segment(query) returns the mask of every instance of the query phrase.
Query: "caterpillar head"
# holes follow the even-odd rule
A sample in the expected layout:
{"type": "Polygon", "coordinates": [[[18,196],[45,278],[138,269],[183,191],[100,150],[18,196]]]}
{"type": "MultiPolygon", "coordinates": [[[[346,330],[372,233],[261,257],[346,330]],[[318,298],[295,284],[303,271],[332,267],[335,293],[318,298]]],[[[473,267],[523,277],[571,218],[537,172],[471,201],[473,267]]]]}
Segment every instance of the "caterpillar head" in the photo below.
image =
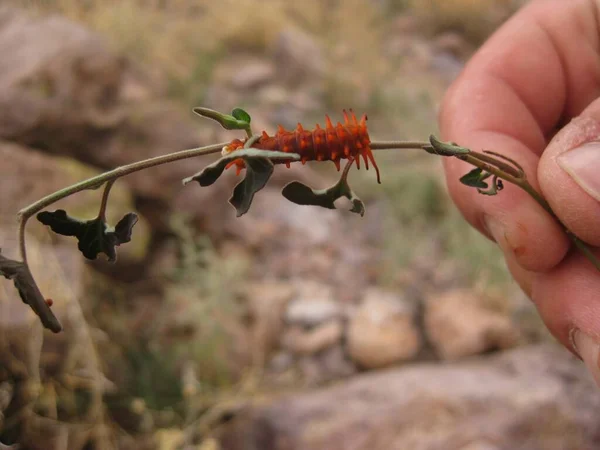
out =
{"type": "Polygon", "coordinates": [[[244,142],[239,139],[235,139],[227,145],[223,147],[221,152],[222,156],[225,156],[230,153],[240,148],[244,148],[244,142]]]}

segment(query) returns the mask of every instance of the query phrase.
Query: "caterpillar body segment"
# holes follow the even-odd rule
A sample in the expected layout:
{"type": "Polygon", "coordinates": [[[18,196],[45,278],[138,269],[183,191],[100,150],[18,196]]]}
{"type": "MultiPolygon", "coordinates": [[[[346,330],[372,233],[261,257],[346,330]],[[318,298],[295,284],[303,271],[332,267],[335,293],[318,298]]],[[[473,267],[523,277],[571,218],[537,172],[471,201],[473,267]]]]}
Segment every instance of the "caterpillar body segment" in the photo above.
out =
{"type": "MultiPolygon", "coordinates": [[[[351,159],[356,161],[356,165],[359,170],[361,155],[368,171],[370,162],[376,170],[378,184],[381,183],[379,170],[370,147],[370,140],[366,125],[367,117],[365,113],[359,121],[351,109],[349,114],[344,110],[344,123],[333,124],[330,118],[326,114],[325,128],[322,128],[317,124],[314,130],[306,130],[299,122],[296,129],[292,131],[287,131],[280,125],[276,134],[272,136],[263,131],[257,141],[252,144],[252,148],[290,153],[300,154],[302,165],[309,161],[332,161],[339,172],[341,159],[351,159]]],[[[235,139],[223,148],[223,154],[227,154],[244,147],[246,140],[235,139]]],[[[235,166],[238,175],[245,166],[243,159],[237,159],[228,164],[227,168],[235,166]]],[[[289,168],[292,161],[277,161],[276,163],[285,164],[289,168]]]]}

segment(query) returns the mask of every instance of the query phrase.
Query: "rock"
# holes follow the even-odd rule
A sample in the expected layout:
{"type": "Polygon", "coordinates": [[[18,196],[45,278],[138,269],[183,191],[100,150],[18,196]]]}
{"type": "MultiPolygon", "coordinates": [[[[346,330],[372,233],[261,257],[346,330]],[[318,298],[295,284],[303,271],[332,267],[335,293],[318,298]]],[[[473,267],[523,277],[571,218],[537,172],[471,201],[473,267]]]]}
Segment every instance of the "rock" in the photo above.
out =
{"type": "Polygon", "coordinates": [[[454,290],[428,298],[425,303],[424,323],[427,336],[440,357],[446,360],[453,360],[486,352],[490,350],[510,348],[518,343],[519,333],[507,315],[485,306],[482,299],[472,292],[464,290],[454,290]]]}
{"type": "MultiPolygon", "coordinates": [[[[0,61],[0,139],[58,155],[70,157],[96,168],[110,169],[143,159],[201,145],[201,137],[196,122],[192,122],[192,115],[164,99],[158,85],[152,80],[145,77],[132,61],[113,51],[110,45],[99,35],[62,17],[29,16],[18,10],[3,5],[0,9],[0,53],[8,56],[0,61]],[[142,91],[153,94],[142,95],[142,91]]],[[[151,169],[147,172],[130,175],[123,179],[131,188],[140,213],[145,213],[155,229],[168,230],[167,211],[181,189],[181,180],[194,172],[189,162],[182,161],[151,169]]],[[[209,215],[206,210],[196,207],[200,216],[209,215]]]]}
{"type": "Polygon", "coordinates": [[[343,327],[340,320],[332,319],[309,330],[305,330],[301,327],[297,326],[290,327],[285,333],[282,338],[282,347],[287,350],[297,355],[312,355],[317,353],[340,342],[343,334],[343,327]]]}
{"type": "Polygon", "coordinates": [[[418,34],[418,30],[421,25],[419,22],[418,18],[413,15],[408,14],[404,13],[393,18],[391,23],[390,30],[393,34],[402,34],[411,35],[418,34]]]}
{"type": "Polygon", "coordinates": [[[275,75],[275,67],[270,63],[266,61],[255,61],[253,62],[238,66],[237,70],[232,74],[231,82],[234,87],[240,89],[254,89],[271,81],[275,75]]]}
{"type": "Polygon", "coordinates": [[[464,67],[464,62],[460,60],[455,56],[446,52],[441,52],[434,55],[433,56],[430,63],[430,67],[444,77],[449,81],[454,80],[460,73],[464,67]]]}
{"type": "Polygon", "coordinates": [[[318,356],[318,360],[321,367],[327,380],[333,380],[353,375],[357,370],[356,366],[348,358],[342,345],[338,344],[325,350],[320,354],[318,356]]]}
{"type": "Polygon", "coordinates": [[[421,341],[419,333],[414,323],[414,310],[400,298],[392,294],[375,289],[369,289],[362,303],[350,319],[347,332],[347,342],[348,352],[352,360],[361,367],[368,369],[380,368],[413,358],[418,352],[421,346],[421,341]]]}
{"type": "Polygon", "coordinates": [[[312,327],[332,319],[341,317],[342,313],[342,308],[333,298],[333,293],[330,286],[318,283],[306,282],[297,286],[299,291],[298,297],[289,303],[285,315],[286,322],[290,324],[312,327]]]}
{"type": "Polygon", "coordinates": [[[445,32],[445,33],[438,35],[433,42],[433,46],[440,52],[448,53],[462,60],[466,60],[472,52],[472,50],[463,36],[456,32],[445,32]]]}
{"type": "Polygon", "coordinates": [[[267,356],[279,341],[279,337],[283,327],[283,316],[285,308],[288,302],[293,296],[295,291],[292,285],[288,283],[266,282],[252,284],[247,288],[248,296],[248,302],[250,315],[253,322],[252,329],[252,354],[258,359],[255,363],[263,364],[267,356]]]}
{"type": "Polygon", "coordinates": [[[319,78],[323,76],[326,70],[326,65],[324,56],[322,50],[310,35],[296,29],[284,28],[277,37],[274,50],[274,58],[279,78],[292,83],[301,81],[307,78],[319,78]]]}
{"type": "Polygon", "coordinates": [[[599,417],[600,413],[600,395],[583,364],[565,350],[554,345],[545,345],[515,349],[498,356],[482,358],[481,360],[440,365],[425,363],[361,375],[332,387],[284,396],[248,410],[222,430],[220,437],[223,450],[247,450],[261,448],[273,450],[332,449],[358,450],[389,449],[436,450],[496,449],[531,450],[595,449],[600,447],[599,417]]]}
{"type": "Polygon", "coordinates": [[[269,362],[268,366],[271,371],[278,373],[283,372],[291,368],[294,360],[291,354],[283,351],[279,351],[273,355],[269,362]]]}
{"type": "Polygon", "coordinates": [[[298,367],[301,374],[302,381],[304,382],[305,386],[315,386],[321,383],[325,380],[324,373],[320,363],[316,358],[309,356],[303,356],[298,361],[298,367]]]}

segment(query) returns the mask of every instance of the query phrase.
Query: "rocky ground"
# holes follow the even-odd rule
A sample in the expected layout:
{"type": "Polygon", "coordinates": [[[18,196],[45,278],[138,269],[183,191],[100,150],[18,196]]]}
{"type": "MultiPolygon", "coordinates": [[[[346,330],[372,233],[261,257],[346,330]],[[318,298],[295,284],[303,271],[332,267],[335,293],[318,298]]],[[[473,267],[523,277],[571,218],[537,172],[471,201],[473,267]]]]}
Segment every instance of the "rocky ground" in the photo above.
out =
{"type": "MultiPolygon", "coordinates": [[[[326,449],[591,449],[600,445],[600,400],[581,363],[551,342],[529,304],[512,284],[491,284],[491,276],[504,273],[490,260],[499,258],[492,246],[459,229],[465,225],[453,217],[440,180],[439,161],[424,157],[381,155],[385,191],[377,195],[372,172],[354,174],[368,210],[361,220],[343,209],[332,211],[292,205],[278,191],[293,178],[319,188],[332,183],[332,172],[313,166],[278,170],[269,186],[258,194],[249,214],[238,220],[227,202],[236,180],[231,173],[209,188],[181,185],[181,180],[202,168],[207,161],[185,161],[127,177],[115,186],[107,214],[112,223],[131,209],[140,213],[132,243],[122,246],[116,266],[103,261],[85,262],[70,239],[52,236],[33,218],[27,230],[32,269],[66,329],[61,335],[45,334],[8,282],[0,284],[0,433],[4,442],[18,441],[27,449],[326,449]]],[[[16,256],[14,214],[23,206],[66,185],[108,169],[151,156],[231,139],[233,134],[194,117],[173,97],[169,79],[110,45],[103,36],[61,16],[37,16],[5,6],[0,11],[0,119],[0,246],[4,255],[16,256]]],[[[390,20],[388,33],[380,48],[394,76],[384,86],[359,76],[350,51],[342,45],[332,50],[308,32],[288,27],[274,34],[268,52],[233,46],[215,62],[207,79],[202,105],[225,111],[241,104],[251,112],[255,129],[272,129],[278,123],[291,128],[299,121],[321,121],[325,110],[336,114],[344,100],[369,113],[375,135],[384,138],[424,138],[435,122],[434,98],[438,98],[476,46],[456,32],[423,35],[418,18],[401,13],[390,20]],[[331,65],[331,51],[345,67],[345,72],[331,65]],[[358,74],[358,80],[334,78],[340,73],[358,74]]],[[[94,217],[100,192],[90,191],[57,204],[79,218],[94,217]]]]}

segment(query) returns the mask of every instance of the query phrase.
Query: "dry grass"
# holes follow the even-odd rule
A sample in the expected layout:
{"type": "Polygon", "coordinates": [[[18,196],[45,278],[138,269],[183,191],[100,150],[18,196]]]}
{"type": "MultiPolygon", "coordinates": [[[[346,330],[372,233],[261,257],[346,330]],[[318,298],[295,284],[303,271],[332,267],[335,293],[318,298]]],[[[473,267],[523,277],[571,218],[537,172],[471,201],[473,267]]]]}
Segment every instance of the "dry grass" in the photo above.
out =
{"type": "Polygon", "coordinates": [[[280,0],[174,0],[167,2],[156,0],[29,0],[26,4],[29,9],[43,14],[57,13],[84,24],[108,37],[115,47],[151,67],[156,67],[173,82],[179,96],[196,94],[183,86],[190,83],[206,84],[218,59],[228,53],[241,51],[268,54],[282,30],[299,29],[314,37],[322,46],[331,68],[328,83],[331,104],[363,92],[367,97],[384,69],[381,43],[385,30],[381,8],[367,0],[341,0],[325,2],[320,0],[306,0],[299,2],[280,0]]]}
{"type": "Polygon", "coordinates": [[[431,33],[437,33],[450,30],[456,31],[462,34],[474,43],[481,43],[507,18],[528,0],[403,0],[423,22],[431,33]]]}

